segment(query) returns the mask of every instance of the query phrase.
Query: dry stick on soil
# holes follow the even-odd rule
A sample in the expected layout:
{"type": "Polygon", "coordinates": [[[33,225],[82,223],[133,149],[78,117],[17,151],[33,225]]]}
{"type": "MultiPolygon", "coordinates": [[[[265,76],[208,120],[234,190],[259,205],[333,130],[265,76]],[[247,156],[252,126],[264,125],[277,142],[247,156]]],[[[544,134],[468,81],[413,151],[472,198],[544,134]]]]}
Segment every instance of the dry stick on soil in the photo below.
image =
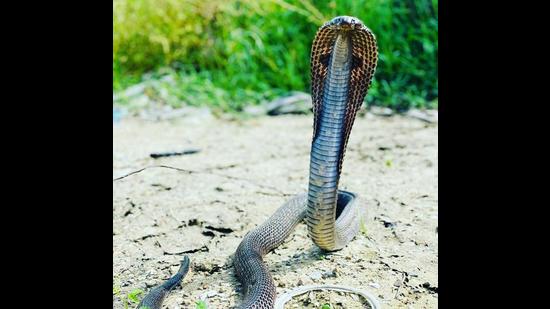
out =
{"type": "Polygon", "coordinates": [[[258,184],[253,181],[248,179],[221,174],[204,171],[200,171],[184,169],[170,166],[162,165],[151,165],[153,166],[148,166],[113,179],[113,181],[117,181],[138,173],[150,168],[156,168],[154,167],[171,169],[175,170],[189,174],[205,174],[214,175],[225,178],[233,180],[244,181],[259,187],[272,190],[283,196],[291,196],[292,194],[285,193],[281,191],[274,187],[258,184]]]}
{"type": "Polygon", "coordinates": [[[398,285],[395,293],[393,298],[396,299],[398,295],[400,288],[404,283],[406,276],[404,273],[401,273],[402,276],[400,284],[398,285]]]}

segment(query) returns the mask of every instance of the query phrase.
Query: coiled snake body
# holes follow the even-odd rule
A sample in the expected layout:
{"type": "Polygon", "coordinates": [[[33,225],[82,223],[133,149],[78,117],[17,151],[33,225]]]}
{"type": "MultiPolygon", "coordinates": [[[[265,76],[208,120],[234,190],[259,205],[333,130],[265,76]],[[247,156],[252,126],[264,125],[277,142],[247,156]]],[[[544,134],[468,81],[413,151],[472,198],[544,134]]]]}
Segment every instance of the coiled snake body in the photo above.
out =
{"type": "MultiPolygon", "coordinates": [[[[244,289],[244,298],[240,308],[270,309],[274,307],[276,296],[275,286],[262,257],[281,244],[293,230],[295,226],[305,218],[308,228],[308,234],[319,247],[328,251],[339,250],[354,238],[359,229],[362,212],[355,193],[338,190],[338,184],[347,143],[356,114],[361,106],[371,82],[377,62],[377,44],[373,33],[357,18],[346,16],[339,16],[326,23],[318,30],[313,43],[311,54],[312,95],[314,118],[308,193],[295,196],[278,209],[269,219],[245,236],[235,252],[234,265],[235,272],[244,289]]],[[[178,276],[165,287],[161,286],[151,291],[148,296],[147,308],[154,309],[160,308],[164,296],[177,280],[181,280],[182,276],[178,276]]],[[[187,270],[183,265],[181,273],[185,274],[187,270]]]]}
{"type": "Polygon", "coordinates": [[[313,138],[311,149],[309,185],[307,194],[297,195],[282,206],[264,223],[246,235],[238,247],[234,257],[234,269],[245,290],[245,296],[240,308],[273,308],[276,296],[275,286],[267,268],[262,259],[264,255],[281,244],[292,231],[297,224],[305,218],[308,228],[308,234],[319,247],[328,251],[340,250],[358,233],[362,212],[355,193],[338,190],[338,184],[347,143],[356,114],[363,101],[371,82],[377,62],[377,49],[376,40],[372,32],[357,18],[346,16],[341,16],[333,19],[322,26],[318,31],[314,40],[311,55],[312,98],[314,115],[313,138]]]}

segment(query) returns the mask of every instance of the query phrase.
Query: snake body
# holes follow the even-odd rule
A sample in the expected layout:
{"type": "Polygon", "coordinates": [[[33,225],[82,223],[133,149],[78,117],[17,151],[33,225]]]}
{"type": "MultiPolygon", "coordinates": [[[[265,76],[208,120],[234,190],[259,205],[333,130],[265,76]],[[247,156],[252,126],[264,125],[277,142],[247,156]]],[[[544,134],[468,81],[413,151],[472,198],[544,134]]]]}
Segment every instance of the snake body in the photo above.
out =
{"type": "MultiPolygon", "coordinates": [[[[269,219],[246,235],[236,250],[233,263],[236,275],[244,287],[244,298],[240,308],[274,309],[276,290],[268,268],[263,261],[263,256],[280,245],[304,218],[308,227],[308,233],[316,245],[327,251],[339,250],[352,240],[358,232],[362,211],[357,201],[358,197],[356,193],[338,190],[338,184],[347,143],[356,115],[364,99],[371,82],[377,62],[377,49],[376,40],[372,32],[357,18],[346,16],[341,16],[333,19],[319,28],[314,40],[311,53],[311,71],[312,83],[311,87],[314,117],[308,193],[296,195],[277,210],[269,219]]],[[[141,309],[160,309],[164,298],[170,290],[184,278],[189,268],[189,259],[185,256],[178,273],[150,291],[137,307],[141,309]]]]}
{"type": "Polygon", "coordinates": [[[189,269],[190,261],[188,257],[184,256],[179,269],[177,273],[162,284],[152,289],[141,301],[138,305],[136,309],[160,309],[163,301],[166,296],[175,286],[179,284],[186,275],[189,269]]]}
{"type": "Polygon", "coordinates": [[[358,197],[355,193],[338,190],[338,184],[347,143],[356,114],[362,103],[372,80],[377,61],[377,49],[376,40],[372,32],[357,18],[346,16],[339,16],[321,26],[314,39],[311,54],[312,95],[314,118],[308,193],[295,196],[278,209],[269,219],[246,235],[236,250],[234,261],[235,272],[244,289],[244,298],[240,308],[249,308],[270,309],[274,307],[276,296],[276,289],[268,269],[263,260],[263,256],[281,244],[304,217],[308,227],[308,233],[316,245],[325,250],[332,251],[341,249],[356,235],[359,228],[362,211],[357,201],[358,197]]]}

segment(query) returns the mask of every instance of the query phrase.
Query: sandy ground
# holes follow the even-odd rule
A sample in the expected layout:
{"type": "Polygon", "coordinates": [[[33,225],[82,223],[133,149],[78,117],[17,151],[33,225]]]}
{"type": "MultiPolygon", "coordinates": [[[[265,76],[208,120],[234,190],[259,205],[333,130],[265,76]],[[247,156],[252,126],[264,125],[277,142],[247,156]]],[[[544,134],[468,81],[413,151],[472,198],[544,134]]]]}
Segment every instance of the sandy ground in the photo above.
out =
{"type": "MultiPolygon", "coordinates": [[[[220,120],[206,114],[199,117],[187,117],[166,121],[147,121],[134,118],[125,119],[113,125],[113,179],[148,166],[162,165],[181,169],[152,167],[113,182],[113,308],[124,308],[128,293],[138,289],[147,291],[176,272],[183,253],[191,257],[191,269],[180,288],[173,290],[165,300],[163,308],[195,308],[195,301],[203,299],[210,308],[229,308],[239,303],[242,297],[232,269],[232,256],[244,235],[267,218],[292,195],[307,191],[307,185],[312,124],[312,115],[267,117],[236,121],[220,120]],[[149,158],[150,152],[179,151],[190,148],[200,149],[199,153],[158,159],[149,158]]],[[[384,308],[437,308],[438,288],[437,179],[437,125],[402,116],[380,117],[367,113],[357,119],[351,135],[340,181],[341,188],[358,193],[369,213],[364,230],[343,250],[330,254],[323,253],[308,239],[305,224],[301,224],[282,246],[265,257],[280,293],[297,286],[312,284],[336,284],[365,289],[377,296],[384,308]]],[[[335,308],[361,308],[360,302],[357,298],[336,293],[307,294],[293,301],[287,308],[318,308],[327,301],[335,308]]]]}

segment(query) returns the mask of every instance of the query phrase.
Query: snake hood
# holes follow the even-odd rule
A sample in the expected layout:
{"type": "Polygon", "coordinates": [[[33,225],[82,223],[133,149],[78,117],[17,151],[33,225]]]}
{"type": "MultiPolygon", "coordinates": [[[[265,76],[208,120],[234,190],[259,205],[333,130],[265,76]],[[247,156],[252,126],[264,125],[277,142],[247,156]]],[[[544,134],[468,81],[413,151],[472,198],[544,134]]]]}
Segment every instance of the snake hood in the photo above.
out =
{"type": "Polygon", "coordinates": [[[377,46],[374,34],[357,18],[348,16],[338,16],[320,27],[314,39],[311,54],[311,89],[314,115],[313,136],[311,149],[307,215],[308,234],[320,248],[331,251],[343,248],[353,237],[358,229],[357,218],[361,214],[354,211],[350,213],[350,204],[345,201],[352,200],[345,194],[338,194],[338,185],[347,144],[356,115],[362,104],[372,81],[377,62],[377,46]]]}

